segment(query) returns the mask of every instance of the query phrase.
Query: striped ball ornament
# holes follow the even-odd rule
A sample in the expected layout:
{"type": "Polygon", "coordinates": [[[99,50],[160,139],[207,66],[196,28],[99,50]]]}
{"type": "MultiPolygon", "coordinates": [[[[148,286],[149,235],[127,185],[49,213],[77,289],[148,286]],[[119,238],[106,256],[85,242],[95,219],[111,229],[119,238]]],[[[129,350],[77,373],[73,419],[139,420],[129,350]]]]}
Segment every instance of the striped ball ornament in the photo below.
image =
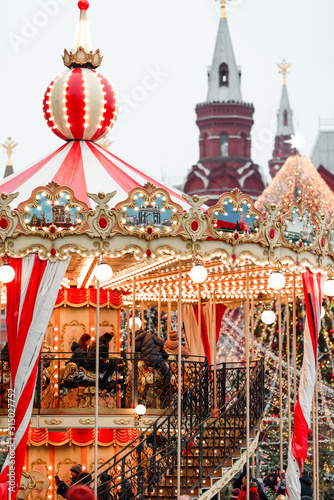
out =
{"type": "Polygon", "coordinates": [[[57,136],[64,140],[81,140],[96,141],[102,138],[114,125],[117,115],[117,104],[114,90],[107,78],[92,69],[86,68],[73,68],[62,73],[52,81],[44,95],[43,104],[44,117],[48,126],[57,136]]]}

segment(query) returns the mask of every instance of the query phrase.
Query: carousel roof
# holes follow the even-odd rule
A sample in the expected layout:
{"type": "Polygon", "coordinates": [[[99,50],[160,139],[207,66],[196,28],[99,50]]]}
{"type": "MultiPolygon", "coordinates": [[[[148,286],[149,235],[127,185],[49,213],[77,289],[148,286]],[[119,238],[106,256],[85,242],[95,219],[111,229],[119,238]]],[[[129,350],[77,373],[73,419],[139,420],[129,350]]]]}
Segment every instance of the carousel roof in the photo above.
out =
{"type": "Polygon", "coordinates": [[[115,204],[126,199],[130,190],[138,186],[142,186],[148,182],[152,183],[157,187],[166,189],[170,194],[173,200],[178,203],[184,208],[189,208],[180,191],[155,179],[130,165],[95,143],[88,141],[70,141],[65,144],[55,151],[35,164],[8,177],[0,182],[0,191],[10,193],[19,191],[19,195],[15,200],[18,204],[28,199],[35,188],[39,186],[44,186],[54,180],[60,185],[72,188],[77,198],[93,208],[96,204],[87,196],[87,192],[92,193],[118,191],[112,201],[115,204]]]}

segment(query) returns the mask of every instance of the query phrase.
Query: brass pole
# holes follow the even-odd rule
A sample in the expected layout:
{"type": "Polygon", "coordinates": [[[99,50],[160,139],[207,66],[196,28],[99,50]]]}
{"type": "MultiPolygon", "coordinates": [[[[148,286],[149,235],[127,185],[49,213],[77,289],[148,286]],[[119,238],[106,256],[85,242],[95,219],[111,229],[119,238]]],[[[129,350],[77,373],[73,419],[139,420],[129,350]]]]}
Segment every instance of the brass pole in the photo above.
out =
{"type": "Polygon", "coordinates": [[[291,388],[290,365],[290,338],[289,315],[289,301],[287,296],[285,302],[286,310],[286,314],[287,336],[287,340],[286,338],[287,346],[287,396],[288,418],[288,441],[290,444],[291,438],[291,406],[290,402],[291,392],[291,388]]]}
{"type": "Polygon", "coordinates": [[[142,328],[145,329],[144,322],[144,302],[142,299],[141,304],[141,314],[142,328]]]}
{"type": "Polygon", "coordinates": [[[294,410],[295,410],[297,402],[297,361],[296,338],[296,278],[294,273],[293,276],[293,301],[292,305],[293,315],[293,384],[294,390],[293,388],[294,398],[294,410]]]}
{"type": "Polygon", "coordinates": [[[136,304],[136,283],[134,278],[133,281],[133,298],[132,317],[132,352],[135,353],[135,324],[136,304]]]}
{"type": "Polygon", "coordinates": [[[216,296],[214,291],[213,296],[213,322],[214,342],[214,408],[217,409],[217,354],[216,333],[216,296]]]}
{"type": "Polygon", "coordinates": [[[317,472],[316,463],[317,459],[316,440],[316,389],[315,387],[313,396],[312,413],[312,428],[313,434],[312,438],[313,446],[313,484],[314,500],[317,500],[316,488],[317,480],[317,472]]]}
{"type": "MultiPolygon", "coordinates": [[[[201,284],[198,284],[198,338],[201,339],[201,334],[202,321],[201,298],[201,284]]],[[[201,341],[201,356],[203,352],[203,345],[201,341]]]]}
{"type": "Polygon", "coordinates": [[[94,491],[96,499],[97,497],[97,489],[98,485],[97,481],[98,459],[98,414],[99,392],[99,336],[100,310],[100,281],[96,279],[97,283],[97,293],[96,316],[96,336],[95,334],[96,342],[96,356],[95,360],[96,364],[95,373],[96,371],[95,392],[95,418],[94,457],[94,491]]]}
{"type": "Polygon", "coordinates": [[[249,487],[250,477],[249,473],[250,457],[249,449],[250,433],[250,369],[249,346],[249,302],[250,298],[249,281],[249,265],[247,265],[246,270],[246,297],[244,315],[245,341],[245,348],[246,370],[246,484],[247,500],[249,500],[249,487]]]}
{"type": "Polygon", "coordinates": [[[282,411],[283,413],[282,404],[282,350],[283,338],[282,334],[281,313],[281,291],[279,291],[278,304],[278,317],[279,329],[278,333],[279,343],[279,416],[280,414],[279,421],[279,427],[280,449],[280,474],[283,470],[283,416],[282,411]]]}
{"type": "Polygon", "coordinates": [[[254,298],[255,297],[251,296],[251,360],[254,361],[254,298]]]}
{"type": "Polygon", "coordinates": [[[130,306],[128,306],[127,311],[127,352],[130,352],[130,306]]]}
{"type": "Polygon", "coordinates": [[[157,335],[160,339],[161,335],[161,300],[162,286],[162,282],[163,281],[159,280],[159,287],[158,304],[158,328],[157,335]]]}
{"type": "Polygon", "coordinates": [[[182,378],[181,367],[181,358],[182,348],[181,344],[182,328],[182,263],[179,259],[179,286],[178,309],[178,335],[179,339],[178,350],[178,428],[177,451],[177,498],[181,495],[180,485],[181,487],[181,456],[182,422],[182,415],[181,398],[182,394],[181,389],[181,382],[182,378]]]}
{"type": "Polygon", "coordinates": [[[171,329],[171,316],[172,310],[171,299],[169,299],[167,305],[168,306],[167,313],[167,339],[169,340],[170,333],[171,329]]]}

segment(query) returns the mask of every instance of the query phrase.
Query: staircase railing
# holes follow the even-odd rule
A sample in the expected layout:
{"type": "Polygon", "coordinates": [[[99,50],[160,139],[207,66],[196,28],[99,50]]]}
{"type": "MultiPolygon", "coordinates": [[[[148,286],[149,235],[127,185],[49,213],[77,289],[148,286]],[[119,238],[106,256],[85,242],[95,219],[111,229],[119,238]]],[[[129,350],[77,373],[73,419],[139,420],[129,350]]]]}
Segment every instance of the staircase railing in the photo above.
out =
{"type": "MultiPolygon", "coordinates": [[[[241,447],[246,435],[246,398],[244,385],[239,384],[238,379],[225,365],[219,369],[225,369],[225,379],[231,381],[231,387],[236,384],[238,389],[229,394],[230,399],[217,411],[211,412],[210,404],[200,408],[211,391],[202,388],[213,386],[210,370],[204,371],[197,381],[182,394],[182,454],[181,493],[190,492],[198,487],[203,488],[210,475],[218,469],[241,447]]],[[[170,413],[155,423],[151,433],[139,436],[139,443],[128,453],[118,460],[116,456],[111,459],[107,471],[113,473],[113,478],[105,484],[101,485],[102,490],[110,491],[112,495],[117,493],[119,499],[134,498],[143,500],[148,494],[158,499],[169,497],[175,500],[178,496],[177,489],[177,408],[170,408],[170,413]]],[[[252,365],[250,389],[251,387],[250,408],[250,427],[252,431],[262,416],[264,401],[264,364],[260,362],[252,365]]],[[[218,376],[223,377],[221,371],[218,376]]]]}

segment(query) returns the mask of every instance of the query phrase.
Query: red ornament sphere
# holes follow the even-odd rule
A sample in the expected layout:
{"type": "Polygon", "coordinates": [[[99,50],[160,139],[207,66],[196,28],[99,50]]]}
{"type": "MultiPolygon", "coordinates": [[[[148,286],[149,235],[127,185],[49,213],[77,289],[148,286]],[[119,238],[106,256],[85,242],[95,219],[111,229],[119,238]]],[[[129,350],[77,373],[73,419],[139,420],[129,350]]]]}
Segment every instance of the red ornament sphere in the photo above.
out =
{"type": "Polygon", "coordinates": [[[235,261],[236,259],[236,255],[234,254],[232,254],[232,261],[235,261]]]}
{"type": "Polygon", "coordinates": [[[237,240],[238,240],[239,236],[239,234],[237,233],[234,234],[234,239],[237,240]]]}
{"type": "Polygon", "coordinates": [[[148,227],[147,230],[147,234],[150,235],[151,235],[153,231],[152,227],[148,227]]]}
{"type": "Polygon", "coordinates": [[[325,243],[326,243],[325,237],[322,237],[321,241],[322,247],[325,247],[325,243]]]}
{"type": "Polygon", "coordinates": [[[89,7],[89,1],[87,0],[81,0],[78,2],[78,6],[80,10],[87,10],[89,7]]]}
{"type": "Polygon", "coordinates": [[[272,228],[271,227],[270,234],[270,238],[273,239],[275,235],[275,230],[272,228]]]}
{"type": "Polygon", "coordinates": [[[55,254],[57,253],[55,248],[52,248],[51,251],[51,255],[53,256],[57,255],[55,254]]]}
{"type": "Polygon", "coordinates": [[[43,104],[43,111],[45,120],[50,129],[59,137],[64,140],[79,140],[96,141],[106,135],[115,122],[117,114],[117,105],[115,93],[110,83],[104,76],[89,68],[73,68],[62,73],[52,81],[44,95],[43,104]]]}
{"type": "Polygon", "coordinates": [[[100,217],[99,222],[99,226],[103,229],[105,229],[107,227],[108,223],[107,219],[104,217],[100,217]]]}
{"type": "Polygon", "coordinates": [[[8,226],[8,221],[4,216],[2,219],[1,217],[0,224],[1,229],[6,229],[8,226]]]}
{"type": "Polygon", "coordinates": [[[53,234],[55,233],[56,229],[54,226],[51,226],[50,229],[50,233],[53,234]]]}
{"type": "Polygon", "coordinates": [[[153,252],[149,249],[147,249],[146,253],[147,257],[151,257],[152,253],[153,252]]]}

